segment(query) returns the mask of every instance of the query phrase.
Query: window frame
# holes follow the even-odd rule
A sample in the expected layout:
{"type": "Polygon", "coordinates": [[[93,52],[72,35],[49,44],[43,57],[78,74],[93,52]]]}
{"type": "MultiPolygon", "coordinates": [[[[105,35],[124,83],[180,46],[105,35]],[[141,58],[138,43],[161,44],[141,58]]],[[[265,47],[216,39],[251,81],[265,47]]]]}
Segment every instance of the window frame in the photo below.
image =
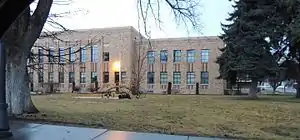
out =
{"type": "Polygon", "coordinates": [[[191,50],[187,50],[187,62],[190,63],[195,63],[196,57],[196,50],[194,49],[189,49],[191,50]],[[192,51],[192,55],[191,53],[192,51]]]}
{"type": "Polygon", "coordinates": [[[181,62],[182,51],[180,50],[173,50],[173,62],[181,62]],[[178,55],[179,55],[179,56],[178,57],[178,55]]]}
{"type": "Polygon", "coordinates": [[[210,54],[209,49],[202,49],[200,54],[201,62],[204,63],[208,63],[209,61],[209,52],[210,54]]]}
{"type": "Polygon", "coordinates": [[[168,50],[161,50],[160,53],[160,62],[163,63],[167,63],[168,61],[168,50]]]}
{"type": "Polygon", "coordinates": [[[148,72],[147,75],[147,84],[155,84],[155,73],[153,72],[148,72]],[[150,76],[152,75],[152,77],[150,80],[150,76]]]}
{"type": "Polygon", "coordinates": [[[187,85],[194,85],[195,84],[196,76],[195,72],[187,72],[187,77],[186,75],[187,80],[186,78],[187,85]]]}
{"type": "Polygon", "coordinates": [[[176,85],[180,85],[181,83],[181,72],[173,72],[173,84],[176,85]]]}
{"type": "Polygon", "coordinates": [[[202,71],[200,74],[200,84],[203,85],[208,85],[209,83],[209,72],[207,71],[202,71]]]}
{"type": "Polygon", "coordinates": [[[160,72],[160,83],[161,85],[165,85],[168,84],[168,73],[166,72],[160,72]]]}

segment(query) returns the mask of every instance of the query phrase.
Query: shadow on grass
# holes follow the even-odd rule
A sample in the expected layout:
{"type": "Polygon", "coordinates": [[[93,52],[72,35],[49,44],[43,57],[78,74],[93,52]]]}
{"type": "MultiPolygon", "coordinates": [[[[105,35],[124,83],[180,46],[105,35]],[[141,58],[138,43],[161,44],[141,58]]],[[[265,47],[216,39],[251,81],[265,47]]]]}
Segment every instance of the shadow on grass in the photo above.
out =
{"type": "Polygon", "coordinates": [[[232,100],[242,100],[249,101],[266,102],[278,102],[295,103],[300,103],[300,99],[296,98],[294,97],[296,96],[284,95],[262,95],[257,98],[259,99],[252,99],[247,96],[224,96],[223,99],[232,100]]]}

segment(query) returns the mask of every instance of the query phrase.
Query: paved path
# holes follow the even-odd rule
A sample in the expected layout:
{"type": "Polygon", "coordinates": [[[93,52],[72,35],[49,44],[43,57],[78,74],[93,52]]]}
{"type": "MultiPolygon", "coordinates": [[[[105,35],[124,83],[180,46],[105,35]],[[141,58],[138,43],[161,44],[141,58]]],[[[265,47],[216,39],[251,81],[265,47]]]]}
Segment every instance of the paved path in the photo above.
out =
{"type": "Polygon", "coordinates": [[[119,131],[115,131],[104,129],[98,129],[78,127],[74,127],[54,125],[37,124],[20,122],[13,122],[11,125],[11,129],[13,133],[13,137],[5,140],[214,140],[212,139],[218,140],[218,138],[207,138],[201,137],[183,136],[169,135],[150,133],[141,133],[131,132],[119,131]]]}

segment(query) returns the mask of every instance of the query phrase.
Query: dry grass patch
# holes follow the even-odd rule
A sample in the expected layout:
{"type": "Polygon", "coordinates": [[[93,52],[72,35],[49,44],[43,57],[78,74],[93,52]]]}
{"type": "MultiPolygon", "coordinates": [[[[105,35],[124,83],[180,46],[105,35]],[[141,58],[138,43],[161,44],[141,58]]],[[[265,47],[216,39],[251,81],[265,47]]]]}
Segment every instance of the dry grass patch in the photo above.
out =
{"type": "Polygon", "coordinates": [[[250,100],[244,100],[236,96],[206,96],[202,95],[198,96],[194,95],[149,95],[145,98],[140,99],[124,100],[96,99],[75,99],[71,97],[79,95],[64,94],[58,95],[33,96],[33,101],[41,112],[41,114],[26,117],[30,119],[44,119],[47,121],[56,121],[60,122],[81,124],[92,127],[103,127],[118,130],[136,131],[153,132],[157,132],[173,134],[194,134],[208,136],[228,136],[244,138],[275,139],[296,139],[300,137],[300,105],[299,101],[290,97],[279,97],[267,96],[258,101],[250,100]]]}

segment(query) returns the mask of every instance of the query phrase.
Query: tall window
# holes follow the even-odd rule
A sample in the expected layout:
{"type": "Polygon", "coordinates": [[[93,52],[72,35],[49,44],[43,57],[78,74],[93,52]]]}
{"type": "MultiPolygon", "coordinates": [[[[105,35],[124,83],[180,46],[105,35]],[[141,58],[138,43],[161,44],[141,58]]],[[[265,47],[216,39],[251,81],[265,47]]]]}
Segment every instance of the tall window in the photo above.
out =
{"type": "Polygon", "coordinates": [[[168,77],[167,72],[161,72],[160,75],[160,84],[167,84],[168,82],[168,77]]]}
{"type": "Polygon", "coordinates": [[[65,61],[64,56],[65,58],[64,54],[65,56],[64,49],[65,48],[59,48],[59,61],[60,63],[64,63],[65,61]]]}
{"type": "Polygon", "coordinates": [[[75,82],[75,73],[73,72],[69,72],[69,83],[71,83],[75,82]]]}
{"type": "Polygon", "coordinates": [[[181,83],[181,73],[179,72],[174,72],[173,75],[173,84],[176,85],[180,85],[181,83]]]}
{"type": "Polygon", "coordinates": [[[98,60],[98,48],[96,46],[92,46],[91,49],[91,61],[93,62],[97,62],[98,60]]]}
{"type": "Polygon", "coordinates": [[[43,72],[38,72],[38,81],[39,83],[43,83],[44,81],[44,79],[43,72]]]}
{"type": "Polygon", "coordinates": [[[84,72],[80,72],[80,83],[86,83],[86,74],[84,72]]]}
{"type": "Polygon", "coordinates": [[[44,59],[43,60],[44,55],[43,57],[43,51],[40,47],[40,49],[38,49],[38,59],[39,63],[43,63],[44,59]]]}
{"type": "Polygon", "coordinates": [[[160,59],[161,63],[166,63],[168,60],[168,51],[167,50],[164,50],[160,51],[160,59]]]}
{"type": "Polygon", "coordinates": [[[148,51],[147,54],[148,64],[154,64],[155,60],[155,52],[153,51],[148,51]]]}
{"type": "Polygon", "coordinates": [[[209,50],[207,49],[202,49],[201,52],[201,62],[206,63],[209,61],[209,50]]]}
{"type": "Polygon", "coordinates": [[[104,72],[103,77],[103,83],[108,83],[109,81],[109,72],[104,72]]]}
{"type": "Polygon", "coordinates": [[[180,62],[181,60],[181,50],[174,50],[173,53],[173,62],[180,62]]]}
{"type": "Polygon", "coordinates": [[[76,57],[75,52],[75,48],[74,47],[70,47],[69,50],[70,55],[69,56],[69,61],[74,62],[75,62],[76,58],[74,57],[76,57]]]}
{"type": "Polygon", "coordinates": [[[91,83],[95,83],[97,80],[97,73],[95,72],[91,72],[91,83]]]}
{"type": "Polygon", "coordinates": [[[55,49],[51,48],[49,50],[49,62],[53,63],[54,61],[54,50],[55,49]]]}
{"type": "Polygon", "coordinates": [[[195,61],[195,50],[187,50],[187,62],[190,63],[194,63],[195,61]]]}
{"type": "Polygon", "coordinates": [[[86,48],[81,48],[80,51],[80,62],[84,62],[83,63],[87,61],[87,59],[86,48]]]}
{"type": "Polygon", "coordinates": [[[58,73],[59,75],[59,83],[64,83],[64,72],[60,72],[58,73]]]}
{"type": "Polygon", "coordinates": [[[209,73],[207,72],[201,72],[201,84],[209,84],[209,73]]]}
{"type": "Polygon", "coordinates": [[[103,55],[103,61],[109,61],[109,52],[104,52],[103,55]]]}
{"type": "Polygon", "coordinates": [[[147,75],[147,83],[150,84],[154,84],[154,72],[148,72],[147,75]]]}
{"type": "Polygon", "coordinates": [[[187,72],[187,83],[188,85],[192,85],[195,84],[195,73],[193,72],[187,72]]]}
{"type": "Polygon", "coordinates": [[[48,72],[48,81],[49,83],[53,83],[53,77],[54,79],[53,75],[53,72],[48,72]]]}

